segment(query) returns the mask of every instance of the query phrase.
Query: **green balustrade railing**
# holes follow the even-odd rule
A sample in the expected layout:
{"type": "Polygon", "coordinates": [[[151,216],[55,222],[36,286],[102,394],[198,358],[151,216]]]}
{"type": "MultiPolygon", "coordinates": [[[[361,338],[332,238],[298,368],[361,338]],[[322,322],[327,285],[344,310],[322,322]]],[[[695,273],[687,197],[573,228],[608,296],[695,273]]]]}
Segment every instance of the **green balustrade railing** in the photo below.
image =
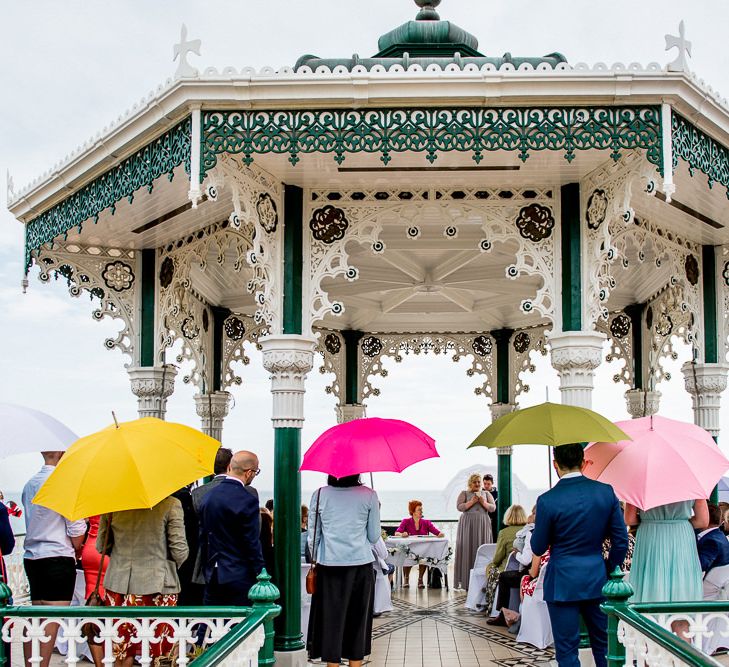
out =
{"type": "Polygon", "coordinates": [[[633,588],[625,581],[620,570],[616,569],[603,589],[603,593],[606,599],[602,607],[608,617],[608,653],[607,658],[609,667],[624,667],[626,663],[626,650],[619,637],[618,628],[620,620],[685,664],[694,667],[718,667],[722,664],[646,616],[646,614],[681,614],[723,612],[729,612],[729,603],[725,602],[650,603],[636,604],[629,604],[628,600],[633,594],[633,588]]]}
{"type": "MultiPolygon", "coordinates": [[[[222,606],[171,607],[125,607],[11,606],[7,605],[12,593],[9,587],[0,580],[0,630],[6,619],[21,618],[120,619],[142,619],[146,618],[161,619],[219,619],[242,618],[246,619],[236,625],[224,636],[189,664],[198,667],[210,667],[219,663],[260,626],[264,629],[265,640],[258,656],[258,666],[274,665],[275,661],[273,646],[274,631],[273,619],[281,613],[281,607],[275,603],[280,593],[265,570],[257,578],[259,582],[252,587],[249,596],[253,603],[252,607],[222,606]]],[[[9,667],[9,657],[0,641],[0,667],[9,667]]]]}

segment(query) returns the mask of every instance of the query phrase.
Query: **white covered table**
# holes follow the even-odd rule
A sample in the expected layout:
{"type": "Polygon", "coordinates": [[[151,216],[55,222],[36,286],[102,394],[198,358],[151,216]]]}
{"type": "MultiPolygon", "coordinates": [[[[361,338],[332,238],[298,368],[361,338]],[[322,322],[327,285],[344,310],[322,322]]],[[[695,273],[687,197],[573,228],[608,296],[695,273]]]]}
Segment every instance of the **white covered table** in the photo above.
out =
{"type": "Polygon", "coordinates": [[[437,567],[444,576],[447,584],[447,571],[450,558],[449,541],[446,537],[413,536],[405,538],[397,537],[390,537],[385,542],[389,553],[387,561],[396,567],[396,586],[401,586],[402,580],[401,567],[406,566],[414,566],[423,561],[430,567],[437,567]]]}

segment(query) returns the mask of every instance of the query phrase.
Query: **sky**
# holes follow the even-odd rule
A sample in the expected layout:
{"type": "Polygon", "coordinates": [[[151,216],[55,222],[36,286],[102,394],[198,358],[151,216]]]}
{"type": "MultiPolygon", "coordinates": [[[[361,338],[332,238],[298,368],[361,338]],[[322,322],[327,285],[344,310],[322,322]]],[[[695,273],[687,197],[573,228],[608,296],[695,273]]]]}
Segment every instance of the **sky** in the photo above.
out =
{"type": "MultiPolygon", "coordinates": [[[[17,189],[35,178],[175,72],[171,54],[184,22],[190,39],[202,39],[201,57],[190,56],[193,67],[292,65],[304,53],[328,57],[369,56],[376,52],[377,37],[416,15],[412,0],[265,0],[119,0],[112,2],[37,0],[31,4],[3,1],[0,28],[0,81],[0,176],[10,171],[17,189]]],[[[116,329],[112,322],[93,322],[89,297],[71,298],[63,280],[42,286],[33,270],[27,295],[21,292],[23,227],[7,212],[4,186],[0,200],[0,401],[27,405],[53,414],[81,436],[108,425],[113,409],[123,420],[136,418],[136,405],[119,351],[105,351],[103,341],[116,329]]],[[[724,0],[603,1],[565,0],[442,0],[440,15],[475,34],[485,55],[542,55],[559,50],[571,63],[670,62],[675,55],[664,52],[666,33],[676,34],[682,18],[693,47],[692,70],[725,95],[729,95],[729,75],[722,52],[729,22],[729,3],[724,0]]],[[[376,379],[383,394],[368,401],[368,415],[408,419],[436,438],[442,459],[423,462],[401,475],[377,474],[377,489],[433,489],[459,482],[467,468],[496,465],[495,453],[464,448],[491,421],[487,400],[472,393],[477,382],[465,375],[466,365],[441,357],[418,357],[396,364],[387,359],[389,377],[376,379]]],[[[251,364],[243,370],[244,385],[233,390],[235,405],[225,424],[224,443],[235,450],[246,448],[259,452],[262,473],[257,482],[259,489],[273,488],[273,433],[270,421],[270,385],[258,353],[250,350],[251,364]]],[[[315,369],[308,379],[302,449],[334,422],[334,398],[324,393],[328,378],[315,369]]],[[[692,413],[679,368],[691,353],[679,346],[679,360],[668,364],[674,379],[658,387],[663,393],[661,413],[690,421],[692,413]]],[[[628,418],[622,393],[627,387],[611,382],[615,369],[605,364],[597,372],[593,406],[611,419],[628,418]]],[[[547,486],[547,452],[542,448],[516,448],[512,468],[531,487],[547,486]]],[[[17,491],[41,463],[39,455],[0,459],[0,489],[17,491]]],[[[557,374],[541,356],[521,406],[558,398],[557,374]]],[[[181,383],[182,370],[168,405],[168,419],[197,426],[191,387],[181,383]]],[[[315,488],[321,476],[304,474],[304,489],[315,488]]],[[[729,400],[722,409],[722,426],[729,426],[729,400]]]]}

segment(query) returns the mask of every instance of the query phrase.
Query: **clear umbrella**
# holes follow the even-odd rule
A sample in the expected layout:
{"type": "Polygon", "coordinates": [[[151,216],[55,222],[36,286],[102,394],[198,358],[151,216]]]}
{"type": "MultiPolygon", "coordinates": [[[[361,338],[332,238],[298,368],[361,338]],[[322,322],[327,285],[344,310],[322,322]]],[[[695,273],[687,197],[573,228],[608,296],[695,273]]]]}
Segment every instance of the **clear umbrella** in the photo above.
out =
{"type": "Polygon", "coordinates": [[[0,403],[0,458],[16,455],[46,451],[64,451],[79,438],[65,425],[50,415],[28,407],[5,403],[0,403]]]}

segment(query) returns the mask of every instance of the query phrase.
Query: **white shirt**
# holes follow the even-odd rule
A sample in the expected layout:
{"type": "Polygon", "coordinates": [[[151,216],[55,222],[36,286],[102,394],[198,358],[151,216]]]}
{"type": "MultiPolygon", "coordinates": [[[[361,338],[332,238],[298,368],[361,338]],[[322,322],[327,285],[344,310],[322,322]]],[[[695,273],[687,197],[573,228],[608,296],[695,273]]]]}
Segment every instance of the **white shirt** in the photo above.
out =
{"type": "Polygon", "coordinates": [[[523,550],[515,554],[516,560],[523,566],[530,566],[532,562],[533,552],[531,548],[531,542],[532,532],[534,528],[534,523],[528,524],[516,534],[525,533],[525,540],[523,550]]]}
{"type": "Polygon", "coordinates": [[[22,498],[22,503],[25,510],[26,534],[24,543],[25,549],[24,558],[31,560],[54,557],[68,557],[75,558],[75,552],[70,538],[83,536],[86,531],[86,521],[80,520],[71,522],[56,512],[40,505],[35,505],[32,501],[39,489],[54,470],[54,466],[44,465],[38,473],[30,479],[23,489],[22,498]]]}
{"type": "Polygon", "coordinates": [[[562,475],[560,479],[567,479],[582,476],[584,475],[580,472],[571,472],[566,474],[562,475]]]}

